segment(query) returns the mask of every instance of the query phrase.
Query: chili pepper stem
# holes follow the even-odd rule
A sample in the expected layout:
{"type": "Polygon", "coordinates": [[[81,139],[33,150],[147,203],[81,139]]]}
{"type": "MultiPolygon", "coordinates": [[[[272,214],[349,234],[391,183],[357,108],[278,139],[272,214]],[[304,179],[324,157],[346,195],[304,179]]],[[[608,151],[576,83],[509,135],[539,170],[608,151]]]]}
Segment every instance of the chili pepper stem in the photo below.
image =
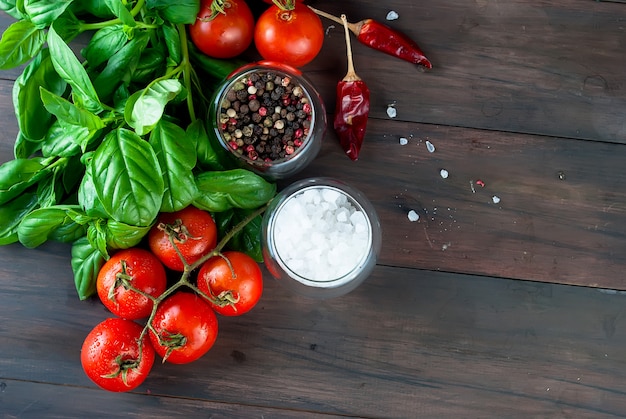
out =
{"type": "Polygon", "coordinates": [[[350,36],[347,19],[345,14],[341,14],[341,19],[344,30],[346,42],[347,54],[347,61],[348,69],[343,81],[357,81],[362,79],[356,74],[354,67],[352,50],[350,36]]]}
{"type": "MultiPolygon", "coordinates": [[[[344,24],[341,18],[331,14],[315,8],[311,6],[307,6],[318,15],[340,24],[344,25],[344,24]]],[[[354,23],[347,22],[348,29],[353,33],[358,36],[362,26],[362,22],[354,23]]]]}

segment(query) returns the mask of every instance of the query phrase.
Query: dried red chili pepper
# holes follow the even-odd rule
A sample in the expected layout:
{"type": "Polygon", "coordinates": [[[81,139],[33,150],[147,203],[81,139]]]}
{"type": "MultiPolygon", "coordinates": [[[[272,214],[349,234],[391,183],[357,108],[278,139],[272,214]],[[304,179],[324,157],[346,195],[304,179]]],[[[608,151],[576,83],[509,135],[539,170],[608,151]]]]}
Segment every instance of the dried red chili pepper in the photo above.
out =
{"type": "Polygon", "coordinates": [[[349,33],[348,24],[344,14],[341,17],[345,29],[348,63],[348,70],[344,78],[338,82],[336,90],[337,97],[336,102],[336,107],[334,119],[334,128],[338,136],[341,145],[349,158],[353,160],[357,160],[365,134],[370,106],[370,94],[369,89],[365,82],[356,74],[354,67],[349,33]]]}
{"type": "MultiPolygon", "coordinates": [[[[405,34],[394,29],[380,22],[370,19],[365,19],[355,23],[348,23],[348,27],[356,36],[361,43],[369,47],[414,64],[420,65],[431,70],[432,65],[428,58],[426,57],[417,43],[405,34]]],[[[319,15],[339,23],[341,23],[340,19],[335,16],[309,6],[313,11],[319,15]]]]}

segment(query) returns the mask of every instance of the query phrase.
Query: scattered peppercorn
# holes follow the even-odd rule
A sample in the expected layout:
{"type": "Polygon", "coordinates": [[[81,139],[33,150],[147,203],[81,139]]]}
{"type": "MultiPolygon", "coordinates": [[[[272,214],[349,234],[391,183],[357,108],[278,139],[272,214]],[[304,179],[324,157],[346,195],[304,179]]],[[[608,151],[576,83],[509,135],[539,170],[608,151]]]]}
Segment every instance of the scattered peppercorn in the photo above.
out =
{"type": "Polygon", "coordinates": [[[218,118],[222,135],[232,151],[246,157],[251,160],[272,161],[290,157],[305,143],[309,133],[313,111],[310,99],[303,87],[296,84],[292,78],[271,70],[255,72],[243,76],[232,84],[222,100],[218,118]]]}

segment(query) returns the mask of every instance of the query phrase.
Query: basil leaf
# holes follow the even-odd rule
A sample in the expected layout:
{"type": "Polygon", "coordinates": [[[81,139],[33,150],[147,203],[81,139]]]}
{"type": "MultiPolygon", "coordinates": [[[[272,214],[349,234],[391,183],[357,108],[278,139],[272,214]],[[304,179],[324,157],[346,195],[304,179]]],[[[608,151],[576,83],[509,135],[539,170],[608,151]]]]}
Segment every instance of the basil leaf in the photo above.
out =
{"type": "Polygon", "coordinates": [[[126,104],[125,113],[125,119],[128,125],[134,128],[135,132],[139,135],[144,135],[150,132],[156,125],[160,121],[167,104],[175,98],[182,90],[182,85],[178,80],[172,79],[166,79],[153,84],[141,91],[137,92],[130,97],[126,104]]]}
{"type": "Polygon", "coordinates": [[[42,143],[39,141],[32,141],[25,137],[20,130],[17,135],[14,147],[14,157],[17,159],[25,159],[30,157],[42,148],[42,143]]]}
{"type": "Polygon", "coordinates": [[[170,0],[146,0],[146,4],[149,9],[157,9],[165,20],[175,24],[190,24],[194,23],[200,9],[200,0],[180,0],[173,2],[170,0]]]}
{"type": "Polygon", "coordinates": [[[41,164],[41,159],[37,158],[31,159],[16,159],[8,161],[0,165],[0,205],[1,205],[16,197],[26,189],[37,182],[49,172],[45,166],[41,164]]]}
{"type": "Polygon", "coordinates": [[[117,249],[124,249],[136,246],[140,243],[143,238],[150,230],[151,226],[133,226],[113,220],[109,220],[107,224],[106,235],[107,244],[110,248],[117,249]]]}
{"type": "Polygon", "coordinates": [[[0,10],[2,10],[9,15],[17,20],[21,20],[23,17],[22,13],[17,9],[15,0],[0,0],[0,10]]]}
{"type": "Polygon", "coordinates": [[[73,52],[61,37],[57,33],[52,25],[49,30],[47,39],[50,51],[52,62],[56,71],[72,88],[72,95],[75,104],[97,114],[102,110],[102,105],[94,87],[86,71],[73,52]]]}
{"type": "Polygon", "coordinates": [[[193,204],[199,208],[212,212],[218,212],[233,208],[253,209],[265,204],[276,194],[276,184],[268,182],[264,179],[250,171],[243,169],[234,169],[227,171],[212,171],[204,172],[196,176],[196,182],[199,192],[193,204]]]}
{"type": "Polygon", "coordinates": [[[197,119],[188,126],[186,132],[187,140],[196,144],[196,151],[198,163],[205,169],[210,170],[222,170],[225,168],[221,163],[220,158],[216,151],[212,145],[205,128],[204,121],[197,119]]]}
{"type": "Polygon", "coordinates": [[[43,156],[46,157],[54,156],[67,157],[74,156],[80,153],[81,149],[81,145],[84,141],[84,131],[79,133],[71,126],[64,124],[57,120],[52,125],[49,129],[45,137],[41,148],[43,156]]]}
{"type": "Polygon", "coordinates": [[[33,61],[29,63],[14,83],[12,95],[15,113],[21,134],[28,139],[35,141],[42,140],[46,134],[52,122],[52,116],[45,108],[40,97],[40,86],[58,95],[64,94],[67,84],[56,72],[48,49],[43,49],[33,61]]]}
{"type": "Polygon", "coordinates": [[[129,41],[117,52],[109,59],[104,69],[97,76],[94,81],[94,86],[100,97],[105,101],[109,101],[120,84],[128,85],[136,68],[142,53],[149,41],[149,36],[147,32],[142,32],[129,41]]]}
{"type": "Polygon", "coordinates": [[[104,0],[107,6],[115,16],[119,18],[125,26],[133,27],[137,25],[132,15],[122,2],[121,0],[104,0]]]}
{"type": "Polygon", "coordinates": [[[163,120],[156,125],[150,136],[150,144],[154,150],[160,165],[163,175],[165,190],[161,207],[161,211],[172,212],[180,210],[186,207],[193,201],[197,194],[197,189],[192,171],[196,162],[196,152],[194,143],[188,141],[182,128],[171,122],[163,120]]]}
{"type": "Polygon", "coordinates": [[[44,31],[38,28],[30,21],[23,20],[12,23],[4,32],[0,41],[0,70],[5,70],[17,67],[25,63],[35,57],[45,43],[46,35],[44,31]]]}
{"type": "Polygon", "coordinates": [[[165,69],[165,56],[164,51],[160,48],[146,48],[140,58],[139,62],[132,75],[131,82],[138,83],[146,85],[159,76],[165,69]]]}
{"type": "Polygon", "coordinates": [[[73,242],[71,253],[71,264],[74,275],[75,286],[80,299],[84,300],[96,293],[96,286],[97,276],[101,268],[104,264],[105,260],[97,249],[93,248],[85,236],[73,242]]]}
{"type": "Polygon", "coordinates": [[[97,249],[101,256],[108,260],[110,256],[109,257],[107,245],[106,223],[106,219],[99,219],[94,222],[90,223],[87,232],[87,238],[94,249],[97,249]]]}
{"type": "Polygon", "coordinates": [[[147,226],[151,224],[158,214],[164,192],[164,184],[159,163],[154,151],[150,145],[133,132],[125,129],[118,129],[109,133],[93,155],[92,160],[87,169],[90,173],[92,181],[98,197],[104,209],[113,219],[130,225],[141,226],[147,226]]]}
{"type": "MultiPolygon", "coordinates": [[[[262,216],[255,217],[249,222],[229,241],[228,246],[230,249],[240,251],[246,253],[258,262],[263,262],[263,256],[261,242],[262,220],[262,216]]],[[[241,210],[237,210],[233,219],[236,224],[242,221],[248,215],[249,211],[241,210]]]]}
{"type": "MultiPolygon", "coordinates": [[[[262,217],[258,216],[245,225],[243,229],[236,233],[230,241],[226,244],[226,248],[246,253],[258,262],[263,262],[263,257],[261,243],[261,233],[262,217]]],[[[239,223],[245,219],[249,214],[250,210],[233,209],[226,211],[220,212],[213,215],[218,228],[218,237],[223,237],[239,223]]]]}
{"type": "Polygon", "coordinates": [[[24,3],[24,8],[29,20],[39,28],[45,28],[51,24],[62,14],[63,14],[72,1],[64,0],[30,0],[24,3]]]}
{"type": "Polygon", "coordinates": [[[82,24],[72,12],[68,9],[55,20],[53,24],[59,36],[67,43],[71,42],[78,35],[83,32],[82,24]]]}
{"type": "Polygon", "coordinates": [[[87,230],[86,227],[76,223],[67,214],[67,207],[60,206],[41,208],[32,211],[22,219],[17,230],[19,240],[26,248],[34,248],[39,246],[49,240],[53,240],[67,243],[72,242],[85,235],[87,230]]]}
{"type": "Polygon", "coordinates": [[[34,193],[23,193],[14,199],[0,206],[0,245],[4,245],[17,242],[18,238],[17,230],[22,218],[35,208],[38,206],[38,196],[34,193]]]}
{"type": "Polygon", "coordinates": [[[71,125],[79,127],[85,127],[89,131],[96,131],[102,129],[104,126],[103,120],[96,115],[84,109],[79,108],[75,105],[63,98],[41,87],[40,92],[42,101],[46,110],[55,116],[59,120],[71,125]]]}
{"type": "Polygon", "coordinates": [[[107,26],[95,32],[86,47],[80,52],[86,60],[90,67],[94,68],[98,67],[105,62],[122,48],[127,43],[128,39],[126,35],[123,31],[123,25],[117,25],[107,26]]]}
{"type": "Polygon", "coordinates": [[[99,198],[94,184],[92,179],[90,167],[92,163],[88,163],[79,186],[78,193],[78,203],[88,216],[96,218],[109,218],[110,215],[108,214],[99,198]]]}
{"type": "Polygon", "coordinates": [[[54,170],[52,175],[43,179],[37,186],[37,194],[40,207],[49,207],[58,204],[62,198],[64,190],[62,184],[58,181],[57,177],[59,173],[59,170],[54,170]]]}
{"type": "Polygon", "coordinates": [[[105,19],[109,19],[114,17],[113,13],[106,3],[106,0],[77,0],[72,3],[73,9],[76,13],[86,13],[98,18],[105,19]]]}
{"type": "Polygon", "coordinates": [[[174,65],[179,65],[182,59],[181,42],[180,35],[176,27],[172,25],[164,24],[162,27],[165,43],[167,47],[169,58],[174,65]]]}

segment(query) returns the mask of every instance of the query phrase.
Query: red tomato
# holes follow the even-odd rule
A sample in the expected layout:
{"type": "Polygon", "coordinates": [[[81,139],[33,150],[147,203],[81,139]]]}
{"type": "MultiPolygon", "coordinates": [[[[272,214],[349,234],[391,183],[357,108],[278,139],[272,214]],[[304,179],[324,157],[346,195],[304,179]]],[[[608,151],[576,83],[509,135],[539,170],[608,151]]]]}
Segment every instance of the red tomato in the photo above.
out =
{"type": "Polygon", "coordinates": [[[178,249],[188,264],[192,264],[205,255],[211,252],[217,244],[217,227],[211,215],[207,212],[191,206],[182,210],[171,213],[161,213],[158,218],[157,223],[153,226],[148,234],[148,243],[151,250],[161,262],[171,269],[178,271],[184,271],[184,265],[169,239],[170,233],[178,249]]]}
{"type": "Polygon", "coordinates": [[[139,338],[143,329],[140,325],[130,320],[115,318],[109,318],[100,323],[89,333],[84,341],[81,352],[81,362],[83,369],[88,377],[101,388],[115,392],[123,392],[132,390],[139,386],[147,377],[153,365],[155,358],[155,351],[146,334],[141,342],[141,352],[139,346],[139,338]]]}
{"type": "Polygon", "coordinates": [[[244,52],[252,43],[254,26],[254,17],[245,0],[223,0],[223,13],[211,8],[217,0],[202,0],[200,10],[196,21],[189,29],[190,36],[194,44],[204,53],[212,57],[222,59],[235,57],[244,52]]]}
{"type": "Polygon", "coordinates": [[[296,67],[301,67],[313,60],[322,48],[324,36],[324,31],[321,20],[312,10],[302,3],[296,2],[293,10],[288,11],[282,10],[276,5],[270,6],[259,18],[255,27],[254,40],[256,48],[262,57],[267,60],[281,62],[296,67]]]}
{"type": "Polygon", "coordinates": [[[158,336],[151,330],[150,339],[157,353],[166,361],[176,364],[185,364],[196,360],[205,354],[213,345],[217,337],[218,328],[217,317],[207,302],[201,297],[194,293],[179,291],[161,302],[155,314],[152,324],[158,336]]]}
{"type": "Polygon", "coordinates": [[[120,317],[133,320],[148,317],[152,311],[153,303],[149,298],[129,288],[124,286],[124,278],[134,287],[156,298],[166,290],[167,281],[165,269],[157,257],[148,251],[140,248],[131,248],[116,252],[103,266],[97,275],[97,294],[104,305],[114,314],[120,317]]]}
{"type": "Polygon", "coordinates": [[[223,257],[219,256],[213,257],[203,264],[198,273],[197,285],[200,290],[209,296],[216,297],[231,290],[234,302],[223,307],[210,302],[214,310],[222,315],[231,316],[241,315],[251,310],[261,298],[263,287],[263,282],[261,269],[254,259],[244,253],[233,251],[223,252],[223,257]]]}

